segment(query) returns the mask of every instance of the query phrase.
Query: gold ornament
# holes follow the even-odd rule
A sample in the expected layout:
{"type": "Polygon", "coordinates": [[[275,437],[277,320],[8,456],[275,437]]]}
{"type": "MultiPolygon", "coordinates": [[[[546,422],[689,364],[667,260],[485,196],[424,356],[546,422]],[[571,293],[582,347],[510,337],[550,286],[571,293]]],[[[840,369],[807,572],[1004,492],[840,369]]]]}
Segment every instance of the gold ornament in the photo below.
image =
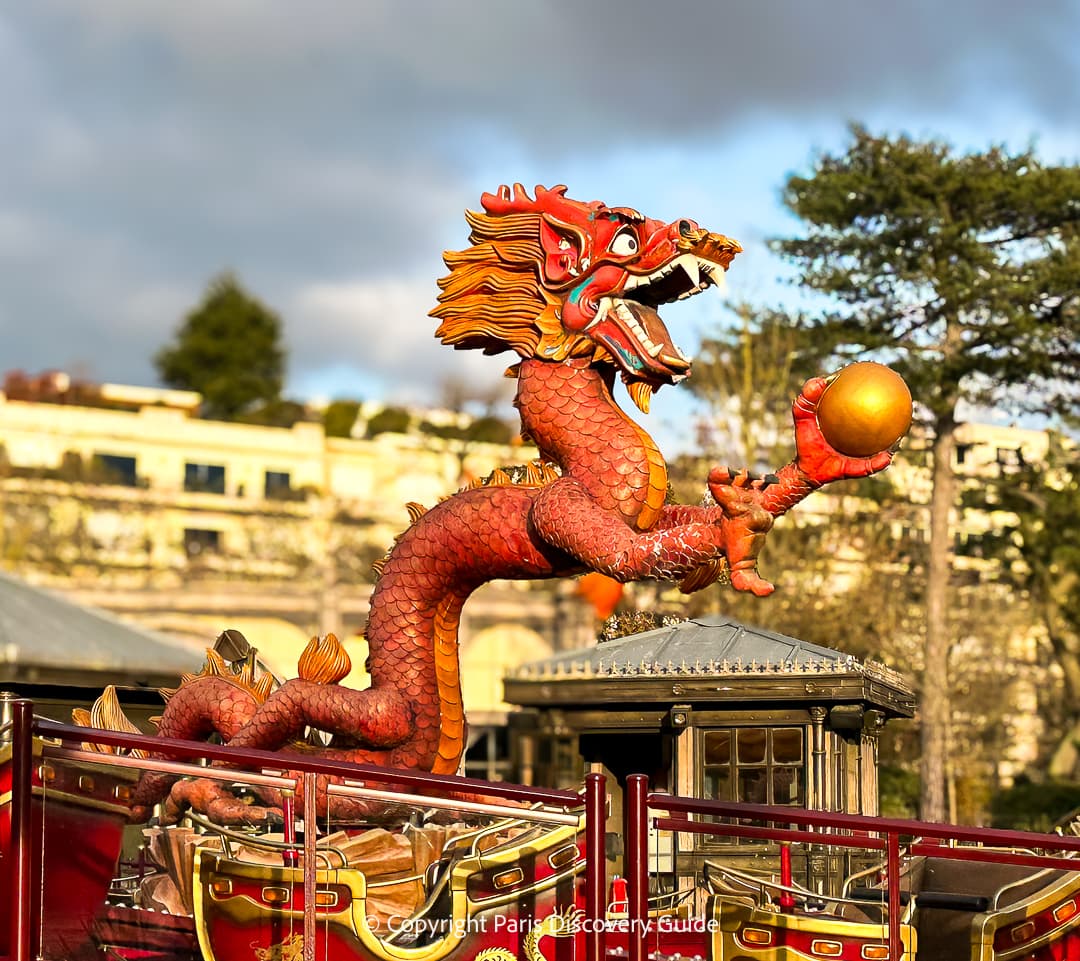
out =
{"type": "Polygon", "coordinates": [[[846,367],[837,374],[821,396],[817,407],[817,419],[826,441],[836,450],[848,456],[867,457],[890,448],[906,434],[912,420],[912,401],[910,392],[902,377],[888,367],[872,362],[861,362],[846,367]]]}

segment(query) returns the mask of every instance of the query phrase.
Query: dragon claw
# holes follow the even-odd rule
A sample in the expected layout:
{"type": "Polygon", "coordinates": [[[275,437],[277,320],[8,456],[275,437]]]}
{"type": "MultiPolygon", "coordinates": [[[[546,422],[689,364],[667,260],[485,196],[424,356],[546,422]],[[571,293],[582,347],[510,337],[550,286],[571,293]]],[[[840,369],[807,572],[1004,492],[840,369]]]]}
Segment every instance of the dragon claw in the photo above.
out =
{"type": "Polygon", "coordinates": [[[754,569],[732,570],[730,576],[730,582],[733,588],[741,592],[747,592],[759,597],[764,597],[773,593],[775,589],[774,585],[760,577],[755,568],[754,569]]]}
{"type": "Polygon", "coordinates": [[[837,480],[861,478],[876,473],[890,464],[894,450],[883,451],[871,457],[856,457],[842,454],[829,444],[822,432],[817,417],[818,402],[831,379],[818,377],[807,381],[793,404],[793,417],[795,425],[797,455],[796,460],[799,469],[813,486],[818,487],[837,480]]]}
{"type": "Polygon", "coordinates": [[[745,468],[735,469],[730,467],[718,468],[711,470],[708,480],[709,486],[715,500],[720,503],[722,498],[717,495],[715,488],[719,487],[730,488],[736,488],[744,491],[751,490],[755,491],[762,490],[779,481],[775,474],[762,475],[752,472],[745,468]]]}

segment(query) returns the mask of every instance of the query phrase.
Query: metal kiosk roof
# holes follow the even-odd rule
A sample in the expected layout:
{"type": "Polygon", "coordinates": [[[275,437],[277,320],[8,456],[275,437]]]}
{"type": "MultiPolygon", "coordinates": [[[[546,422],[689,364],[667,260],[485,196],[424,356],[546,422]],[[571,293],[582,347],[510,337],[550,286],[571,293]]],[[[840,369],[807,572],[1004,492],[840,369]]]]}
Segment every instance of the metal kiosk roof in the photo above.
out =
{"type": "Polygon", "coordinates": [[[893,717],[912,717],[915,705],[913,690],[899,673],[873,661],[862,662],[848,654],[735,621],[723,615],[710,615],[568,652],[519,667],[505,677],[505,700],[527,707],[577,709],[605,706],[616,713],[621,705],[657,705],[685,702],[718,708],[791,702],[858,703],[893,717]]]}

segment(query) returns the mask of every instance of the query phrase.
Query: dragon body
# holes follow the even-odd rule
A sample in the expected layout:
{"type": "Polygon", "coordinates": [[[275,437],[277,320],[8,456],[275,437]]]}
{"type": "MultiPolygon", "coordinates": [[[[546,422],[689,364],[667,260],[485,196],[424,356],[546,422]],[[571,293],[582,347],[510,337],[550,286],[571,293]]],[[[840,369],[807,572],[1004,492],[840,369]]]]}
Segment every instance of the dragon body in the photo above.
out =
{"type": "MultiPolygon", "coordinates": [[[[518,185],[482,197],[483,212],[468,212],[471,246],[445,255],[450,272],[440,283],[438,337],[457,348],[516,352],[521,360],[507,372],[517,380],[516,404],[524,434],[538,447],[541,461],[515,483],[498,471],[491,482],[459,492],[414,518],[386,559],[371,600],[368,629],[370,688],[355,691],[338,684],[349,668],[347,656],[331,637],[313,642],[301,660],[299,675],[270,694],[221,663],[186,681],[169,700],[158,728],[162,736],[192,739],[217,734],[233,746],[321,753],[329,757],[443,773],[457,772],[465,745],[465,720],[458,673],[457,632],[462,605],[476,588],[493,578],[536,579],[599,571],[621,581],[655,578],[675,581],[690,592],[726,577],[735,589],[765,595],[773,589],[757,572],[757,557],[773,519],[826,481],[867,475],[889,464],[888,451],[871,458],[846,458],[824,442],[813,411],[826,382],[810,381],[794,404],[797,461],[764,478],[717,468],[707,478],[715,507],[669,505],[666,462],[650,436],[623,412],[612,395],[619,379],[643,412],[655,391],[688,375],[691,362],[674,344],[657,308],[717,285],[740,246],[687,220],[662,224],[632,210],[570,200],[562,187],[528,194],[518,185]],[[308,726],[334,735],[330,746],[316,748],[300,742],[308,726]]],[[[266,807],[242,805],[219,785],[197,781],[172,786],[173,807],[191,804],[222,820],[259,820],[280,799],[265,796],[266,807]]],[[[171,787],[160,775],[147,774],[138,788],[142,813],[171,787]]],[[[349,816],[355,803],[334,797],[337,815],[349,816]]]]}

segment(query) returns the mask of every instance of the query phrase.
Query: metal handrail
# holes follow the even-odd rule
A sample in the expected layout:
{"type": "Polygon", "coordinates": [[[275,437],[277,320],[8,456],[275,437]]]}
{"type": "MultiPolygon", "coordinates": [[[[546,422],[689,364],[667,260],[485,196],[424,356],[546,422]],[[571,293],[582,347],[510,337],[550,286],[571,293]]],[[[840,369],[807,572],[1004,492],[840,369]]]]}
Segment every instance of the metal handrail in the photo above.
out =
{"type": "Polygon", "coordinates": [[[509,817],[516,819],[559,825],[577,825],[580,819],[577,815],[534,809],[513,807],[482,802],[441,798],[425,795],[407,794],[364,787],[354,784],[327,784],[327,794],[363,799],[382,800],[404,804],[412,804],[438,810],[449,810],[509,817]]]}
{"type": "MultiPolygon", "coordinates": [[[[1016,849],[1057,850],[1074,858],[1080,851],[1080,837],[1068,838],[997,829],[974,828],[919,821],[844,814],[787,807],[685,798],[651,792],[635,802],[634,810],[627,810],[627,818],[647,818],[649,808],[668,812],[668,816],[652,819],[657,828],[691,833],[726,834],[748,837],[767,837],[778,842],[800,840],[823,845],[857,846],[886,851],[889,956],[898,956],[901,950],[900,837],[933,839],[912,841],[907,850],[910,855],[927,854],[956,860],[979,861],[1061,869],[1062,857],[1016,853],[1016,849]],[[752,820],[779,826],[771,829],[738,823],[726,824],[690,820],[692,815],[711,815],[738,821],[752,820]],[[954,847],[939,841],[966,842],[990,847],[954,847]]],[[[639,856],[629,872],[631,897],[647,883],[647,866],[639,856]]],[[[645,778],[641,775],[630,775],[628,780],[645,778]]]]}
{"type": "MultiPolygon", "coordinates": [[[[555,809],[581,809],[583,814],[563,814],[567,824],[585,823],[585,918],[592,922],[585,932],[585,961],[603,961],[605,938],[603,927],[605,782],[603,774],[588,773],[581,793],[487,781],[290,754],[76,726],[34,717],[32,700],[18,697],[10,704],[12,723],[7,731],[12,745],[10,893],[7,908],[10,961],[30,961],[34,898],[31,817],[34,789],[35,741],[51,738],[77,747],[47,746],[57,757],[83,760],[89,763],[251,783],[295,791],[302,776],[304,801],[303,822],[316,825],[316,776],[409,788],[422,792],[437,792],[460,796],[464,794],[542,804],[555,809]],[[149,753],[147,758],[78,750],[77,746],[88,743],[149,753]],[[184,762],[208,762],[210,768],[184,762]],[[254,767],[258,773],[242,774],[254,767]]],[[[308,831],[302,846],[307,857],[303,870],[305,899],[303,926],[306,943],[315,944],[315,876],[317,856],[314,831],[308,831]]],[[[511,809],[516,818],[550,821],[559,811],[535,811],[511,809]]],[[[432,805],[433,797],[419,794],[425,804],[432,805]]],[[[493,805],[501,815],[507,808],[493,805]]]]}
{"type": "Polygon", "coordinates": [[[198,765],[152,758],[141,758],[59,747],[45,744],[41,756],[57,760],[69,760],[115,767],[130,768],[218,780],[224,780],[280,789],[295,790],[298,782],[294,778],[250,772],[239,772],[235,769],[204,767],[198,765]]]}
{"type": "Polygon", "coordinates": [[[555,807],[576,807],[582,804],[582,795],[575,792],[431,773],[294,754],[284,755],[275,751],[234,747],[139,734],[132,734],[64,724],[44,719],[35,719],[34,729],[37,734],[68,741],[87,742],[149,751],[156,756],[204,759],[229,765],[235,769],[256,768],[279,772],[320,774],[347,780],[401,785],[425,790],[438,789],[448,793],[474,794],[533,803],[539,802],[555,807]]]}
{"type": "Polygon", "coordinates": [[[995,892],[991,905],[993,910],[999,909],[1002,896],[1008,891],[1012,889],[1038,880],[1043,877],[1059,871],[1064,871],[1067,873],[1073,873],[1067,868],[1046,868],[1033,874],[1015,880],[1004,885],[995,892]]]}
{"type": "MultiPolygon", "coordinates": [[[[852,834],[877,836],[892,835],[911,838],[930,838],[974,843],[992,847],[1034,849],[1054,848],[1058,850],[1080,852],[1080,837],[1070,838],[1033,832],[961,826],[930,822],[819,811],[793,807],[686,798],[660,793],[649,793],[648,807],[685,814],[714,815],[729,818],[758,820],[778,824],[789,823],[848,832],[852,834]]],[[[951,849],[942,849],[942,856],[952,856],[951,849]]]]}
{"type": "Polygon", "coordinates": [[[758,888],[764,897],[769,892],[774,891],[784,894],[789,894],[810,901],[839,904],[847,904],[858,903],[853,899],[843,896],[838,897],[819,893],[798,885],[785,885],[770,878],[759,876],[731,867],[716,865],[709,861],[709,865],[721,873],[747,884],[758,888]]]}
{"type": "MultiPolygon", "coordinates": [[[[184,815],[190,820],[207,830],[237,843],[251,847],[283,852],[299,850],[297,844],[239,832],[214,823],[188,810],[184,815]]],[[[333,845],[324,844],[320,850],[317,846],[316,853],[319,858],[325,861],[328,870],[333,867],[327,854],[334,853],[340,860],[340,867],[348,866],[348,859],[342,851],[333,845]]]]}

